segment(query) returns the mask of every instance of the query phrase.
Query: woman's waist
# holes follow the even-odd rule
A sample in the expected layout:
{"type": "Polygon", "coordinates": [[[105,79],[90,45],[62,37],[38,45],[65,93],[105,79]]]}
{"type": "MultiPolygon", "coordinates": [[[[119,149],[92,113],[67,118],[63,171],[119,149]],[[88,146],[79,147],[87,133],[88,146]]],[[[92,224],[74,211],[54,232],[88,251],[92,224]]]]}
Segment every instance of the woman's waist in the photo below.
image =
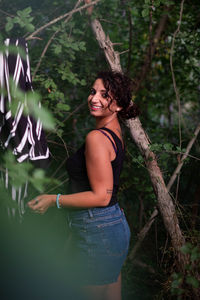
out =
{"type": "Polygon", "coordinates": [[[72,219],[77,220],[90,219],[98,217],[105,217],[120,216],[122,212],[120,208],[118,203],[116,203],[111,206],[103,207],[98,207],[82,209],[67,209],[67,215],[72,219]]]}

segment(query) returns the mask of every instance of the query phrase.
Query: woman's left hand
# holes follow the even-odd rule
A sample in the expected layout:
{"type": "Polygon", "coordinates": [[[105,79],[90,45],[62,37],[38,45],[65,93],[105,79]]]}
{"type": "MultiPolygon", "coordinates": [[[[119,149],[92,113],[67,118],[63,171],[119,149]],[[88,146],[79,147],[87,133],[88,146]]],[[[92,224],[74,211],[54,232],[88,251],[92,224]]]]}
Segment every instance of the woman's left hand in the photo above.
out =
{"type": "Polygon", "coordinates": [[[28,207],[33,210],[33,211],[37,213],[44,214],[50,206],[54,206],[55,204],[54,200],[53,202],[54,197],[53,196],[55,195],[51,195],[43,194],[38,196],[32,200],[27,203],[28,207]]]}

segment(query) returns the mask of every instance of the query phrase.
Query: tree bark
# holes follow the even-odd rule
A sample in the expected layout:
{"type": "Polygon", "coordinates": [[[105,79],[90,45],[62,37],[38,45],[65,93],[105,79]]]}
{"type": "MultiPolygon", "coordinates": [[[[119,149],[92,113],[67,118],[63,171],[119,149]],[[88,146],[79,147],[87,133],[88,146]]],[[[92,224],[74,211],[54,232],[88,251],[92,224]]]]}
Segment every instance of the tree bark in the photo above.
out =
{"type": "MultiPolygon", "coordinates": [[[[139,118],[127,120],[127,124],[130,129],[131,136],[138,147],[144,158],[151,180],[154,190],[158,200],[158,207],[161,213],[166,229],[171,237],[172,243],[178,258],[179,266],[183,265],[187,262],[187,258],[180,252],[180,248],[185,242],[184,237],[180,229],[178,220],[174,205],[163,179],[161,171],[158,165],[154,154],[149,148],[150,141],[141,124],[139,118]]],[[[104,53],[109,64],[112,70],[122,72],[120,61],[119,54],[118,52],[114,51],[112,43],[109,38],[109,36],[106,36],[100,23],[97,19],[93,19],[91,23],[92,28],[100,47],[104,50],[104,53]]]]}

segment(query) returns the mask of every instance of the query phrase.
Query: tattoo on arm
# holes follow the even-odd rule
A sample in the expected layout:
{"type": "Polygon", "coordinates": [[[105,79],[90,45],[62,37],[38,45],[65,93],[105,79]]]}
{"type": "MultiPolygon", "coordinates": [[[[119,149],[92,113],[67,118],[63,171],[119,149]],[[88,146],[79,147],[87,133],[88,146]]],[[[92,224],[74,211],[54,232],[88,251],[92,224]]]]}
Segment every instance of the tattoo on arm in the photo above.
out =
{"type": "Polygon", "coordinates": [[[107,190],[107,194],[112,194],[113,190],[111,189],[107,189],[106,192],[107,190]]]}

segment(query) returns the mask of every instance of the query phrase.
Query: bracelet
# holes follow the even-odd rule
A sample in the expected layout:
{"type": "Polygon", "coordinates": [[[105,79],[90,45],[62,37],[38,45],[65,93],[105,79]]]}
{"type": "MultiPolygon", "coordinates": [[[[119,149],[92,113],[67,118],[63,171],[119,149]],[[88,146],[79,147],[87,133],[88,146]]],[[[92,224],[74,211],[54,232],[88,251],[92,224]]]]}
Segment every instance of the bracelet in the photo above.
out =
{"type": "Polygon", "coordinates": [[[60,199],[61,194],[57,194],[56,203],[58,209],[62,208],[61,207],[59,201],[59,197],[60,199]]]}

